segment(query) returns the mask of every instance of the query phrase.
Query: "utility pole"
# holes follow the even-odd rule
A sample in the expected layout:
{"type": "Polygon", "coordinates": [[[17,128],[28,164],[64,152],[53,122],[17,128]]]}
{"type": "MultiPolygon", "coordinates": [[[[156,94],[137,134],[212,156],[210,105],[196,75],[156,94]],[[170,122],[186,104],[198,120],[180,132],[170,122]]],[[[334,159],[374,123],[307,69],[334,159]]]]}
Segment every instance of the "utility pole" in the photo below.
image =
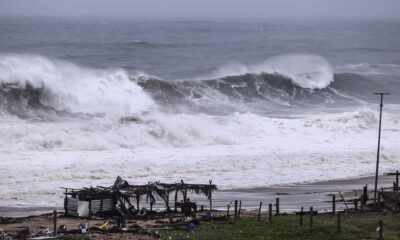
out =
{"type": "Polygon", "coordinates": [[[376,172],[375,179],[374,198],[374,210],[378,209],[377,208],[377,204],[376,201],[377,193],[378,175],[379,164],[380,148],[381,127],[382,114],[383,102],[383,97],[384,95],[388,95],[391,93],[375,93],[373,94],[380,95],[380,110],[379,125],[378,142],[377,153],[376,172]]]}

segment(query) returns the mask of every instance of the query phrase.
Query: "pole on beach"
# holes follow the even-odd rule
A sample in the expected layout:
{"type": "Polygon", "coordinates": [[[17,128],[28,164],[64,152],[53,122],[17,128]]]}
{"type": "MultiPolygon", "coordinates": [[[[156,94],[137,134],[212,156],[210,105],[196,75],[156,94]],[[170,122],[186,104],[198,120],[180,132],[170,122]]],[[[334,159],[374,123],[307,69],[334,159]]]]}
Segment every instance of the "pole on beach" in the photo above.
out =
{"type": "Polygon", "coordinates": [[[269,218],[268,222],[271,223],[272,223],[272,204],[269,204],[269,218]]]}
{"type": "Polygon", "coordinates": [[[280,214],[280,213],[279,198],[276,198],[276,215],[279,216],[280,214]]]}
{"type": "Polygon", "coordinates": [[[336,202],[335,195],[332,195],[332,213],[335,214],[336,210],[336,202]]]}
{"type": "Polygon", "coordinates": [[[376,202],[377,194],[378,174],[379,166],[380,146],[381,130],[382,111],[383,105],[383,97],[384,95],[388,95],[391,93],[375,93],[373,94],[380,95],[380,114],[379,123],[378,142],[377,153],[376,172],[375,179],[374,198],[374,210],[378,209],[377,208],[376,202]]]}
{"type": "Polygon", "coordinates": [[[238,218],[240,218],[241,208],[242,202],[240,199],[239,203],[238,216],[238,218]]]}
{"type": "Polygon", "coordinates": [[[53,212],[53,220],[54,234],[57,235],[57,212],[55,209],[53,212]]]}
{"type": "Polygon", "coordinates": [[[314,227],[313,226],[313,214],[314,210],[313,212],[313,207],[310,207],[310,228],[314,227]]]}
{"type": "Polygon", "coordinates": [[[260,202],[258,214],[258,221],[260,221],[261,214],[262,202],[260,202]]]}
{"type": "Polygon", "coordinates": [[[238,200],[235,200],[234,205],[234,218],[237,218],[238,216],[238,200]]]}
{"type": "Polygon", "coordinates": [[[300,218],[300,225],[303,225],[303,206],[301,207],[300,218]]]}

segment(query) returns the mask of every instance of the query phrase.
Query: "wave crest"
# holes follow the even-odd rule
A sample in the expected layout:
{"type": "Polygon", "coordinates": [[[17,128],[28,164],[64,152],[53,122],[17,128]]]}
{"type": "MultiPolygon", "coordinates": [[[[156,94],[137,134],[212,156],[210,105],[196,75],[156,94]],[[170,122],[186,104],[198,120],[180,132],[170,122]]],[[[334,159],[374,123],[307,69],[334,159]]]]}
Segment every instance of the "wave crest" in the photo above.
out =
{"type": "Polygon", "coordinates": [[[31,55],[10,54],[6,55],[0,55],[0,81],[2,92],[18,89],[14,95],[7,95],[8,97],[35,93],[33,100],[51,109],[73,113],[100,114],[111,114],[126,115],[146,111],[156,106],[153,101],[137,84],[130,80],[126,72],[120,69],[108,70],[93,69],[78,66],[74,64],[58,60],[53,60],[36,55],[31,55]]]}
{"type": "Polygon", "coordinates": [[[206,78],[212,79],[238,75],[267,73],[272,74],[279,74],[288,78],[295,84],[302,88],[315,89],[323,89],[330,85],[334,81],[333,71],[329,63],[323,58],[317,55],[297,54],[293,54],[289,55],[283,55],[270,58],[261,64],[248,66],[238,63],[233,63],[223,66],[206,78]]]}

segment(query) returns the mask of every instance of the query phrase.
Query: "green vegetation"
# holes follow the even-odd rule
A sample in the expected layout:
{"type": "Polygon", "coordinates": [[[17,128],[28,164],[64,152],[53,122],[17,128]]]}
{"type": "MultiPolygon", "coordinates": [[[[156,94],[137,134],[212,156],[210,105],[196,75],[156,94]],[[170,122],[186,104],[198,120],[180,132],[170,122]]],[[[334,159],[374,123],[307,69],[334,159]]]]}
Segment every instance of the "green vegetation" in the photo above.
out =
{"type": "Polygon", "coordinates": [[[284,240],[288,239],[327,240],[336,240],[347,239],[351,240],[372,239],[379,239],[379,234],[376,230],[378,227],[379,220],[383,220],[383,240],[399,239],[400,229],[400,214],[385,212],[374,213],[372,212],[365,212],[363,213],[342,213],[342,228],[340,234],[337,230],[337,216],[330,214],[320,214],[314,216],[314,223],[311,229],[309,225],[309,215],[303,216],[303,225],[300,227],[300,216],[293,215],[274,217],[273,222],[269,224],[265,218],[261,221],[257,221],[256,217],[249,218],[231,219],[228,221],[203,221],[192,230],[186,231],[161,231],[162,239],[205,239],[209,240],[226,239],[232,240],[237,239],[275,239],[284,240]]]}

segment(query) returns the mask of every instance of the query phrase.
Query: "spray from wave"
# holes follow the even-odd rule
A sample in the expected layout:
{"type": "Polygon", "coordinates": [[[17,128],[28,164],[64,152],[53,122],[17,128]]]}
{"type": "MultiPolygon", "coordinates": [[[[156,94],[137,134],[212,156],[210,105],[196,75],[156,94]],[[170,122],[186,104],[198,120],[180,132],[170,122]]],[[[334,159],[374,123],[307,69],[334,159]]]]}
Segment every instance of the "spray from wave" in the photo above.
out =
{"type": "MultiPolygon", "coordinates": [[[[130,80],[126,72],[120,69],[110,70],[105,70],[85,68],[80,67],[71,63],[58,60],[51,60],[44,57],[33,55],[0,55],[0,80],[3,102],[14,102],[13,106],[8,105],[9,109],[19,104],[39,104],[50,109],[72,113],[99,114],[111,114],[126,115],[133,114],[148,110],[154,107],[154,102],[140,87],[130,80]]],[[[16,110],[22,110],[17,106],[16,110]]],[[[26,105],[25,109],[31,107],[26,105]]]]}
{"type": "Polygon", "coordinates": [[[299,117],[295,114],[304,115],[307,108],[313,113],[331,105],[354,103],[354,99],[345,94],[349,80],[354,82],[353,75],[332,75],[330,65],[320,57],[307,55],[296,55],[275,57],[258,66],[250,66],[243,69],[237,68],[237,72],[228,72],[232,68],[223,67],[211,77],[198,80],[185,80],[167,81],[142,74],[129,75],[124,69],[93,69],[66,62],[35,55],[8,55],[0,55],[0,92],[2,116],[1,117],[3,136],[0,140],[0,148],[7,151],[54,149],[71,150],[100,150],[126,148],[130,149],[140,146],[161,147],[165,146],[182,147],[194,146],[244,144],[266,138],[272,133],[279,136],[279,127],[275,123],[273,116],[283,117],[286,110],[289,118],[299,117]],[[332,82],[334,77],[339,81],[332,82]]]}
{"type": "Polygon", "coordinates": [[[333,72],[331,66],[326,60],[319,56],[313,55],[287,55],[277,56],[266,60],[264,63],[250,66],[247,66],[239,63],[227,65],[222,67],[208,77],[209,78],[221,78],[221,77],[238,75],[267,73],[272,74],[279,74],[289,79],[299,87],[313,89],[322,89],[328,86],[333,80],[333,72]]]}

